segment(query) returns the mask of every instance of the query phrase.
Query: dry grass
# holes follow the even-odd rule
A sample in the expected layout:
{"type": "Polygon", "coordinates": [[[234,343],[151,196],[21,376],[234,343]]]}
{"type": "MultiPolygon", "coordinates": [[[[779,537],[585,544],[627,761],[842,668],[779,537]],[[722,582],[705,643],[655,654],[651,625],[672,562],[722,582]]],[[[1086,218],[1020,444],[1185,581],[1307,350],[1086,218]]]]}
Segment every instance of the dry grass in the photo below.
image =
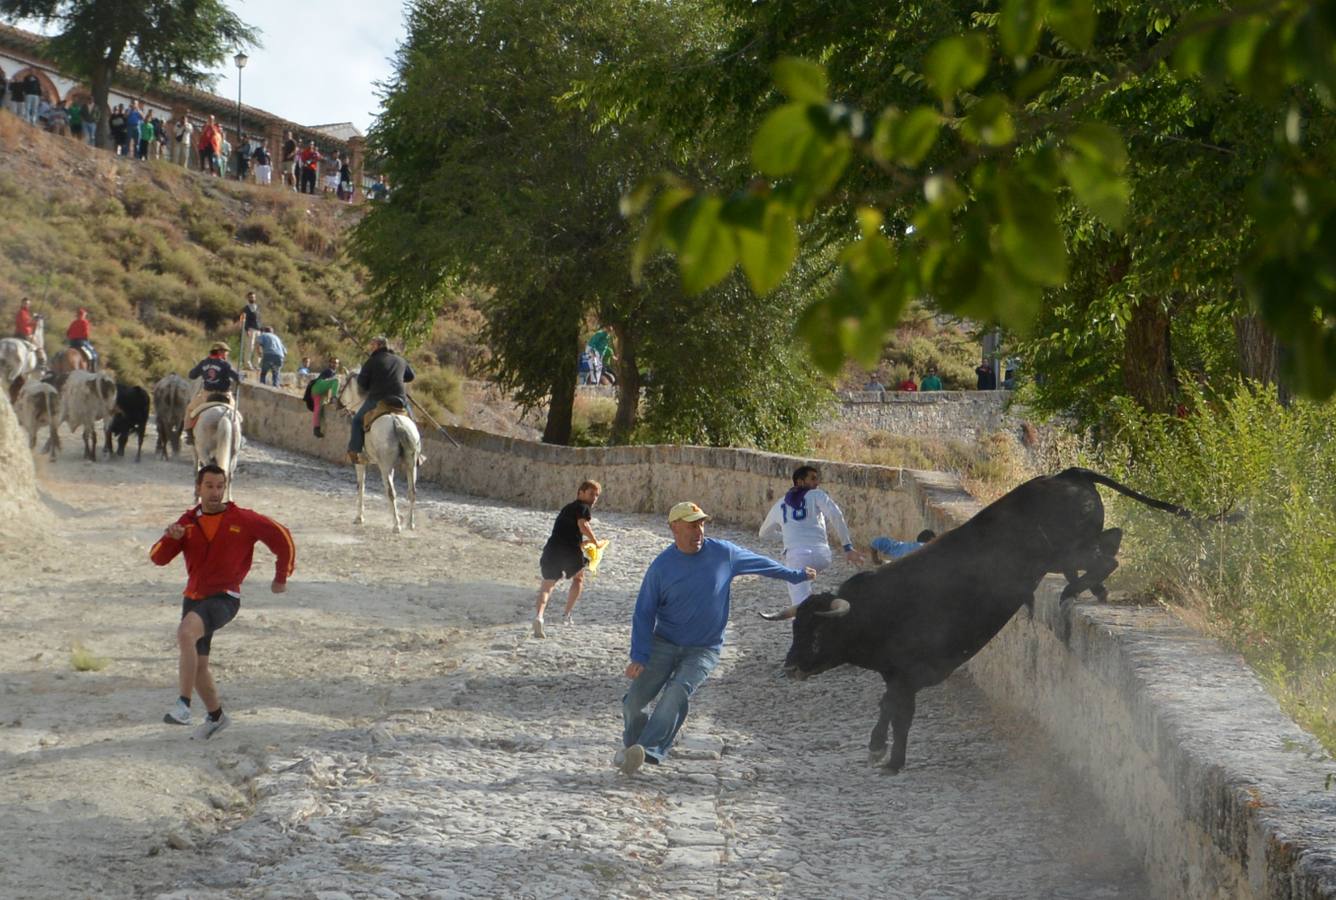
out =
{"type": "Polygon", "coordinates": [[[896,435],[878,431],[827,431],[816,434],[812,446],[813,454],[822,458],[846,462],[945,472],[955,475],[966,489],[983,503],[990,502],[1025,480],[1040,473],[1030,457],[1011,435],[998,432],[973,443],[955,440],[933,439],[896,435]]]}

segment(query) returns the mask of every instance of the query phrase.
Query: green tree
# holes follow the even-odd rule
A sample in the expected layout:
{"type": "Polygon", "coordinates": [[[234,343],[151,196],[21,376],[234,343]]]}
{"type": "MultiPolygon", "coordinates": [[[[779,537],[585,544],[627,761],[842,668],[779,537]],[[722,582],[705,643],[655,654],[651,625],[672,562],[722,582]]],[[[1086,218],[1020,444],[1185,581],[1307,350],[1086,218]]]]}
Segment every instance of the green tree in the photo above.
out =
{"type": "MultiPolygon", "coordinates": [[[[679,255],[680,266],[708,286],[739,262],[758,291],[773,285],[797,256],[773,251],[747,266],[746,242],[778,248],[792,244],[792,232],[767,233],[735,213],[746,204],[787,211],[798,221],[816,220],[831,203],[843,219],[841,275],[831,292],[808,309],[803,325],[815,358],[832,371],[846,356],[871,361],[885,331],[913,298],[926,296],[950,311],[1028,331],[1047,302],[1079,273],[1091,291],[1099,280],[1072,268],[1084,258],[1068,250],[1076,236],[1111,250],[1112,258],[1086,257],[1100,268],[1128,253],[1128,273],[1161,277],[1174,272],[1162,257],[1136,269],[1160,229],[1175,229],[1199,257],[1181,279],[1211,268],[1211,279],[1172,286],[1131,283],[1124,339],[1136,335],[1160,362],[1143,366],[1128,386],[1149,403],[1162,404],[1170,383],[1163,337],[1186,309],[1204,309],[1207,320],[1237,297],[1236,334],[1256,337],[1250,310],[1286,345],[1285,365],[1299,387],[1322,397],[1336,390],[1336,289],[1323,243],[1336,229],[1326,124],[1336,82],[1332,3],[1273,2],[1232,9],[1215,3],[1094,5],[1088,0],[1006,0],[997,8],[924,4],[896,7],[900,21],[887,27],[878,11],[835,13],[847,28],[809,40],[793,20],[812,21],[810,4],[758,4],[751,16],[730,5],[743,21],[730,48],[768,48],[776,85],[787,99],[752,130],[751,165],[765,180],[711,205],[675,177],[661,180],[662,193],[649,205],[644,250],[676,249],[681,230],[715,227],[727,238],[706,263],[679,255]],[[1134,189],[1170,175],[1168,143],[1203,157],[1225,151],[1238,168],[1224,184],[1246,200],[1203,222],[1191,207],[1194,189],[1211,190],[1207,173],[1229,167],[1202,165],[1169,193],[1181,196],[1177,211],[1134,189]],[[873,33],[895,48],[893,60],[871,68],[860,61],[873,33]],[[1129,94],[1150,106],[1152,117],[1131,122],[1121,106],[1129,94]],[[1230,130],[1247,151],[1211,142],[1230,130]],[[1202,226],[1194,237],[1183,221],[1202,226]]],[[[649,191],[633,196],[639,209],[649,191]]]]}
{"type": "MultiPolygon", "coordinates": [[[[471,5],[435,0],[419,0],[409,12],[409,32],[371,142],[400,191],[365,217],[353,236],[354,252],[373,272],[370,313],[377,322],[402,334],[424,333],[449,292],[465,285],[482,296],[490,376],[525,406],[549,405],[544,441],[569,442],[578,353],[595,319],[611,328],[616,340],[619,405],[613,438],[627,441],[636,430],[642,366],[654,371],[646,434],[679,433],[661,423],[680,420],[661,411],[688,397],[703,421],[751,390],[752,373],[770,372],[778,359],[790,360],[793,311],[773,302],[742,304],[751,314],[733,319],[740,331],[721,332],[711,318],[696,314],[703,305],[726,305],[727,289],[704,299],[689,298],[670,266],[650,266],[641,285],[633,284],[626,269],[637,235],[618,210],[620,198],[638,178],[669,165],[668,147],[632,111],[610,127],[604,110],[578,89],[604,67],[663,54],[675,35],[699,26],[674,5],[607,0],[493,0],[471,5]],[[746,349],[726,362],[736,377],[716,379],[718,360],[700,355],[677,367],[687,348],[708,347],[746,349]]],[[[767,376],[749,415],[737,417],[737,427],[705,429],[702,439],[751,443],[776,439],[787,394],[767,376]]],[[[685,239],[684,251],[708,253],[712,235],[700,232],[685,239]]]]}
{"type": "Polygon", "coordinates": [[[68,73],[88,79],[94,103],[100,111],[97,144],[106,147],[109,115],[108,99],[111,83],[122,63],[133,65],[153,83],[166,78],[190,85],[207,86],[215,79],[207,73],[235,49],[258,45],[258,32],[231,12],[223,0],[0,0],[0,14],[17,18],[30,18],[57,25],[60,31],[46,42],[47,51],[68,73]]]}

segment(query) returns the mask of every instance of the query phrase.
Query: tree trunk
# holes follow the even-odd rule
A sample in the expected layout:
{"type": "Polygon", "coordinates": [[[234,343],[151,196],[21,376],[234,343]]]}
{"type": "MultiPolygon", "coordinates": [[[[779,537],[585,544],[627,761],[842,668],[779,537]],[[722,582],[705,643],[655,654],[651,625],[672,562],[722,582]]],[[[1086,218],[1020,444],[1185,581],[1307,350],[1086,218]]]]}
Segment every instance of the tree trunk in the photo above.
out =
{"type": "Polygon", "coordinates": [[[98,148],[115,150],[110,145],[109,119],[111,114],[109,95],[111,83],[121,51],[117,49],[113,58],[101,60],[94,66],[90,80],[93,102],[98,111],[95,143],[98,148]]]}
{"type": "Polygon", "coordinates": [[[1234,318],[1234,326],[1237,342],[1240,371],[1244,378],[1275,386],[1278,399],[1283,405],[1288,405],[1290,397],[1289,389],[1282,379],[1280,363],[1281,349],[1279,342],[1256,315],[1251,314],[1234,318]]]}
{"type": "Polygon", "coordinates": [[[573,429],[573,407],[576,387],[577,373],[574,364],[563,368],[553,382],[548,412],[542,439],[543,443],[570,445],[573,429]]]}
{"type": "Polygon", "coordinates": [[[641,379],[636,358],[636,343],[630,325],[611,324],[616,339],[617,357],[616,363],[617,385],[617,408],[613,424],[611,437],[613,444],[623,444],[629,442],[637,424],[640,396],[641,379]]]}
{"type": "Polygon", "coordinates": [[[1171,317],[1165,303],[1158,297],[1140,297],[1133,307],[1131,318],[1127,326],[1123,356],[1124,382],[1131,396],[1143,408],[1152,412],[1172,412],[1175,393],[1175,380],[1171,346],[1171,317]]]}

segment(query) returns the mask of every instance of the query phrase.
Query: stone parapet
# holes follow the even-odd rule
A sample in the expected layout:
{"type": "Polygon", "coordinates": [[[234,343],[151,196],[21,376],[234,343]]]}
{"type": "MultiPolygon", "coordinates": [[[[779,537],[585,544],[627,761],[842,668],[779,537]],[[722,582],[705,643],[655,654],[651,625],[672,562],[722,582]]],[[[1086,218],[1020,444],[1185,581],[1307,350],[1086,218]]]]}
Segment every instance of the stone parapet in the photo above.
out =
{"type": "Polygon", "coordinates": [[[1023,418],[1008,409],[1012,391],[931,391],[927,392],[865,391],[840,392],[837,413],[824,427],[848,428],[933,438],[952,438],[967,441],[974,441],[994,432],[1018,428],[1023,418]]]}

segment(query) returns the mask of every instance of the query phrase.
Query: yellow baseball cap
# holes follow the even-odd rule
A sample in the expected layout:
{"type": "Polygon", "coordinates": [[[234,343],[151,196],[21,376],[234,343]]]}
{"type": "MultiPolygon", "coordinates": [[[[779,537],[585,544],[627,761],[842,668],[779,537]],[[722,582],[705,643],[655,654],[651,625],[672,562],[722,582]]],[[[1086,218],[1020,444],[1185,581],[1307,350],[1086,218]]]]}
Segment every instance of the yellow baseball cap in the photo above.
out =
{"type": "Polygon", "coordinates": [[[688,522],[707,521],[711,518],[695,502],[685,501],[676,504],[671,508],[668,517],[668,522],[684,521],[688,522]]]}

